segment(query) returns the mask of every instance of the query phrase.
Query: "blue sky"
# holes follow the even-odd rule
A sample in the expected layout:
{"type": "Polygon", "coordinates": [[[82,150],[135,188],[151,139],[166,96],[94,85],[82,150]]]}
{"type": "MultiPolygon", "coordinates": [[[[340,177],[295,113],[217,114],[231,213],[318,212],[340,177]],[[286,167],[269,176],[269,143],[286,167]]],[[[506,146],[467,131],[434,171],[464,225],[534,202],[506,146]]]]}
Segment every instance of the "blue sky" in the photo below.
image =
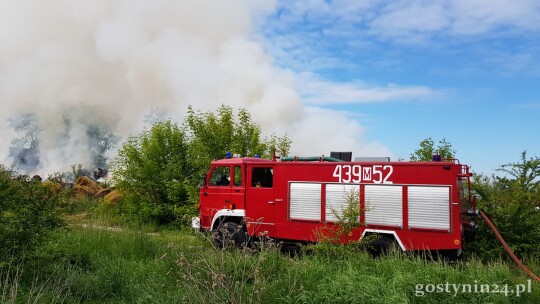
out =
{"type": "Polygon", "coordinates": [[[365,139],[381,142],[396,156],[407,159],[423,138],[431,137],[436,141],[445,137],[453,146],[461,162],[471,165],[474,171],[489,174],[500,165],[518,160],[522,151],[526,150],[529,156],[537,156],[539,151],[540,74],[540,1],[471,0],[467,1],[332,1],[310,0],[306,1],[279,1],[275,10],[258,23],[257,34],[263,37],[265,47],[278,67],[292,70],[297,74],[296,87],[305,104],[346,112],[349,118],[356,120],[365,130],[365,139]]]}

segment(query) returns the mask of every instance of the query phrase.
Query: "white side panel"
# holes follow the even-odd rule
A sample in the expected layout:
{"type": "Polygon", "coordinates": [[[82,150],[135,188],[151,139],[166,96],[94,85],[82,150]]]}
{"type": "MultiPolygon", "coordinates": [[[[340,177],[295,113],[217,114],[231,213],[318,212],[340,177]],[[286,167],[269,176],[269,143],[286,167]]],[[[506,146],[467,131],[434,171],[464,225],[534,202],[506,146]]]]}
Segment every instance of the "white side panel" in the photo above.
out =
{"type": "Polygon", "coordinates": [[[339,220],[338,216],[341,217],[343,213],[343,210],[347,208],[349,203],[349,200],[352,196],[358,199],[358,209],[359,207],[359,196],[358,196],[360,188],[358,184],[326,184],[326,205],[325,212],[326,216],[325,220],[328,222],[338,222],[339,220]]]}
{"type": "Polygon", "coordinates": [[[319,183],[290,183],[290,218],[297,220],[306,220],[321,221],[321,193],[322,185],[319,183]]]}
{"type": "Polygon", "coordinates": [[[365,185],[365,214],[366,224],[397,226],[402,227],[403,223],[402,214],[403,199],[402,186],[398,185],[365,185]]]}
{"type": "Polygon", "coordinates": [[[446,230],[450,230],[450,187],[446,186],[408,186],[408,193],[409,227],[414,228],[442,229],[446,230]]]}

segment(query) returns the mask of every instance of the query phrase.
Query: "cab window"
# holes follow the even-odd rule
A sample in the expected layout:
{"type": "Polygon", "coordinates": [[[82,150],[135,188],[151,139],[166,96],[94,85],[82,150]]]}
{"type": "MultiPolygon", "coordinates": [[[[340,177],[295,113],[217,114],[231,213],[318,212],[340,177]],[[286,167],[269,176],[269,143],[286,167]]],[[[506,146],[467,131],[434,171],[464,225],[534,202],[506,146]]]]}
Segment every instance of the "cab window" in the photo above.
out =
{"type": "Polygon", "coordinates": [[[217,166],[219,167],[215,167],[210,178],[209,185],[212,186],[229,186],[230,184],[230,168],[227,166],[217,166]]]}
{"type": "Polygon", "coordinates": [[[252,169],[252,181],[251,186],[253,187],[270,188],[273,186],[273,169],[270,167],[257,167],[252,169]]]}

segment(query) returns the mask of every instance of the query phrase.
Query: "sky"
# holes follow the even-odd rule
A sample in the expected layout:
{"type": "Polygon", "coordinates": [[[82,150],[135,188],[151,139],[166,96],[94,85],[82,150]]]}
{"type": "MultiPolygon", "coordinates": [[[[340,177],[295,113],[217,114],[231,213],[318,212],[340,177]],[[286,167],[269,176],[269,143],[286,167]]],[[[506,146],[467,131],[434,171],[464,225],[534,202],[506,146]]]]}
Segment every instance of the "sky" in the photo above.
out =
{"type": "Polygon", "coordinates": [[[275,10],[259,27],[258,31],[264,38],[264,44],[278,66],[293,70],[297,77],[297,89],[305,105],[344,112],[363,127],[366,140],[379,142],[389,149],[393,159],[408,159],[421,140],[430,137],[437,142],[443,138],[452,144],[460,161],[470,165],[475,172],[489,174],[503,164],[519,161],[522,150],[530,156],[537,156],[540,150],[540,49],[540,0],[482,0],[431,1],[411,0],[387,1],[335,1],[309,0],[305,1],[279,1],[275,10]]]}
{"type": "Polygon", "coordinates": [[[81,163],[88,167],[95,166],[95,145],[105,139],[111,141],[107,156],[112,158],[123,141],[147,128],[149,116],[181,122],[189,105],[202,111],[215,110],[221,103],[248,110],[267,136],[287,134],[293,141],[291,155],[328,155],[330,151],[352,151],[354,156],[389,156],[392,160],[407,159],[423,139],[430,137],[437,142],[444,138],[453,145],[458,159],[478,173],[490,174],[502,164],[518,161],[523,150],[533,157],[539,153],[540,77],[540,2],[536,0],[377,1],[373,0],[344,1],[216,0],[185,1],[171,0],[50,0],[0,0],[0,163],[10,163],[15,160],[11,147],[16,140],[28,149],[27,138],[34,138],[39,151],[40,165],[36,170],[45,174],[68,169],[70,165],[81,163]],[[22,117],[30,118],[27,128],[15,127],[22,117]]]}

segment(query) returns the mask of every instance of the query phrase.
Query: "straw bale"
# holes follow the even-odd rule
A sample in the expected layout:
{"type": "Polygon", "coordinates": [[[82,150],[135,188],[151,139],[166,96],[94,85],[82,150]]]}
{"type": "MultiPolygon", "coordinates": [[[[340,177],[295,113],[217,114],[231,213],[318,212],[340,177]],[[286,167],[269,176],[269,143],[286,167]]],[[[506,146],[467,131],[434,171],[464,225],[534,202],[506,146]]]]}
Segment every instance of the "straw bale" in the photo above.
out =
{"type": "Polygon", "coordinates": [[[122,198],[123,197],[122,193],[116,190],[113,190],[103,198],[105,202],[107,202],[111,204],[115,204],[119,202],[122,198]]]}
{"type": "Polygon", "coordinates": [[[62,184],[51,181],[46,181],[42,184],[47,188],[54,194],[59,194],[63,189],[63,188],[62,184]]]}
{"type": "Polygon", "coordinates": [[[110,188],[105,188],[100,190],[96,193],[94,197],[97,198],[103,198],[110,193],[116,189],[113,187],[108,187],[110,188]]]}

